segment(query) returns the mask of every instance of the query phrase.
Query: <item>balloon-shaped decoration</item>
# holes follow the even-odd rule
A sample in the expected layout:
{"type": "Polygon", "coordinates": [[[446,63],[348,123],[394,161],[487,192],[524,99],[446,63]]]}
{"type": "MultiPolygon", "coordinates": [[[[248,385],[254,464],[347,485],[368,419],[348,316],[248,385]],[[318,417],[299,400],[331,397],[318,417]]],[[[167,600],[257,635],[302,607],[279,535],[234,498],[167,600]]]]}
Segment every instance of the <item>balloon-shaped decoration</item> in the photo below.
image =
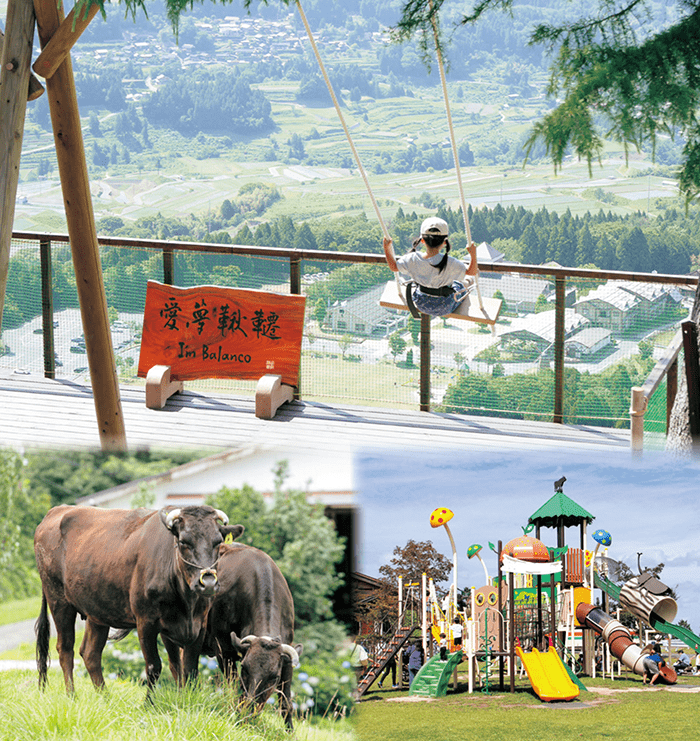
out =
{"type": "Polygon", "coordinates": [[[595,541],[600,544],[607,547],[611,545],[612,541],[612,537],[610,533],[601,529],[599,529],[594,532],[592,536],[595,541]]]}
{"type": "Polygon", "coordinates": [[[550,556],[547,548],[539,539],[529,536],[520,536],[509,541],[503,548],[503,553],[523,561],[534,562],[546,562],[550,561],[550,556]]]}
{"type": "Polygon", "coordinates": [[[433,511],[430,517],[430,523],[431,527],[436,528],[443,526],[452,519],[454,515],[452,511],[446,508],[438,508],[433,511]]]}

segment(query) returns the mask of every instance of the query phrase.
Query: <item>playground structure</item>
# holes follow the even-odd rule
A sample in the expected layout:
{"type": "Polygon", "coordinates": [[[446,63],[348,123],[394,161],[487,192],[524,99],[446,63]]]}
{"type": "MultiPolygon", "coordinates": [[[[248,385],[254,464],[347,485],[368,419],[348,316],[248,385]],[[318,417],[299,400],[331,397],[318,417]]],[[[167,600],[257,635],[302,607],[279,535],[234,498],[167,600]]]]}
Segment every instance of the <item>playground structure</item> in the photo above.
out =
{"type": "MultiPolygon", "coordinates": [[[[456,666],[466,660],[468,668],[468,692],[473,692],[477,679],[483,692],[489,692],[494,683],[490,676],[497,670],[499,690],[504,692],[506,673],[510,680],[510,691],[514,693],[518,659],[537,696],[545,702],[574,700],[584,688],[576,672],[595,677],[598,670],[614,679],[613,666],[615,662],[643,676],[645,656],[652,652],[651,645],[638,644],[630,630],[606,612],[609,597],[656,633],[674,635],[698,653],[700,638],[687,629],[673,624],[678,607],[667,587],[645,571],[618,585],[608,577],[607,558],[599,554],[600,547],[612,545],[612,536],[601,529],[591,535],[596,544],[595,552],[586,551],[586,527],[595,518],[562,493],[563,481],[559,481],[554,496],[530,517],[524,535],[502,544],[489,544],[498,558],[498,575],[492,580],[483,561],[486,585],[472,589],[468,605],[461,601],[457,587],[457,549],[447,523],[455,517],[451,511],[441,507],[431,514],[431,526],[446,528],[453,552],[453,580],[446,595],[440,600],[432,580],[423,577],[421,635],[427,660],[411,684],[411,695],[441,696],[447,693],[451,677],[456,688],[456,666]],[[565,527],[580,527],[580,548],[569,548],[564,542],[565,527]],[[557,547],[546,547],[539,538],[543,526],[557,529],[557,547]],[[442,633],[447,637],[449,655],[442,662],[437,647],[442,633]],[[593,607],[593,589],[599,589],[604,607],[593,607]],[[460,625],[461,642],[455,640],[454,621],[460,625]],[[526,534],[535,529],[537,538],[526,534]]],[[[670,666],[660,667],[660,681],[673,685],[678,678],[670,666]]],[[[467,552],[470,558],[478,554],[482,546],[472,545],[467,552]]]]}

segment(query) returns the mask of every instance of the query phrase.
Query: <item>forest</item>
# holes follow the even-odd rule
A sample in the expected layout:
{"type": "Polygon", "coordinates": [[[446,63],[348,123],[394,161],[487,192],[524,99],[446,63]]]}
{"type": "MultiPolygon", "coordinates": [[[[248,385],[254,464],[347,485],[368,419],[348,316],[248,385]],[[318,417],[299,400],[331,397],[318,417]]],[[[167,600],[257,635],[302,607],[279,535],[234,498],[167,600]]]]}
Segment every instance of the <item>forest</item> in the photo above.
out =
{"type": "MultiPolygon", "coordinates": [[[[652,220],[642,214],[622,216],[602,211],[582,216],[561,215],[543,208],[534,213],[521,207],[497,205],[494,209],[468,209],[473,238],[477,243],[486,242],[503,252],[506,260],[528,264],[540,264],[551,261],[563,266],[684,275],[697,268],[700,254],[700,209],[692,208],[687,212],[671,208],[652,220]]],[[[240,220],[251,215],[261,216],[281,195],[266,184],[247,184],[235,198],[225,200],[214,215],[169,218],[157,215],[128,222],[114,215],[98,221],[98,232],[107,236],[279,247],[293,249],[382,254],[380,227],[363,214],[343,216],[330,222],[295,223],[289,216],[271,222],[262,220],[254,230],[240,220]]],[[[175,281],[180,285],[213,284],[254,288],[288,280],[289,270],[287,260],[261,261],[252,257],[188,253],[175,255],[175,281]]],[[[161,252],[105,247],[102,256],[108,304],[120,311],[142,312],[147,279],[163,280],[161,252]]],[[[9,328],[16,327],[41,314],[41,295],[36,250],[24,248],[12,256],[3,323],[9,328]]],[[[332,271],[329,280],[308,286],[311,302],[340,300],[388,279],[388,270],[382,266],[342,266],[323,262],[322,269],[332,271]]],[[[78,306],[72,263],[68,247],[56,246],[53,252],[54,305],[56,310],[78,306]]],[[[398,252],[408,251],[424,216],[399,208],[389,226],[398,252]]],[[[461,211],[444,207],[444,203],[425,193],[439,215],[449,222],[454,255],[464,254],[466,242],[461,211]]],[[[304,264],[304,272],[315,273],[319,264],[304,264]]]]}

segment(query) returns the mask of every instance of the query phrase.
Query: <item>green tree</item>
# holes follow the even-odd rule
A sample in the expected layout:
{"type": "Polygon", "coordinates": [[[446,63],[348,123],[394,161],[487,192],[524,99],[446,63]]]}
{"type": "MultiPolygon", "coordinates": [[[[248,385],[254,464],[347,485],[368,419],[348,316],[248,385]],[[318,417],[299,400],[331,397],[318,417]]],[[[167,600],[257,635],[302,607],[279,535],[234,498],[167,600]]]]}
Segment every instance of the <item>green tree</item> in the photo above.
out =
{"type": "MultiPolygon", "coordinates": [[[[541,139],[558,170],[571,147],[575,155],[591,164],[603,156],[604,140],[598,126],[605,126],[606,134],[623,144],[626,149],[649,145],[653,150],[658,134],[678,135],[685,142],[679,186],[688,199],[700,194],[700,126],[697,115],[700,104],[700,80],[696,74],[700,59],[700,47],[695,43],[700,33],[700,0],[692,0],[676,6],[671,22],[641,22],[655,17],[652,2],[637,0],[613,7],[605,0],[600,0],[592,7],[584,3],[574,9],[562,26],[538,24],[531,33],[531,44],[542,44],[552,60],[548,93],[562,102],[534,126],[528,144],[530,148],[541,139]]],[[[405,40],[415,34],[426,58],[433,55],[430,18],[439,15],[445,0],[404,0],[401,17],[396,27],[397,37],[405,40]]],[[[514,0],[480,0],[468,14],[462,17],[461,23],[476,23],[490,10],[513,11],[514,0]]]]}
{"type": "Polygon", "coordinates": [[[248,484],[244,484],[240,487],[232,489],[225,486],[215,494],[208,497],[206,503],[226,513],[231,523],[243,524],[245,528],[244,533],[236,541],[253,546],[267,551],[267,528],[265,524],[265,516],[267,508],[263,495],[248,484]]]}
{"type": "Polygon", "coordinates": [[[315,302],[314,309],[314,317],[318,323],[319,327],[322,326],[327,314],[327,310],[326,303],[324,299],[320,298],[315,302]]]}
{"type": "Polygon", "coordinates": [[[273,500],[270,506],[266,506],[262,495],[248,485],[236,490],[224,489],[207,499],[208,503],[227,512],[232,521],[240,522],[246,526],[246,530],[239,540],[264,551],[274,559],[288,582],[294,598],[296,618],[299,624],[315,623],[332,617],[332,593],[343,584],[343,575],[336,572],[336,565],[342,558],[344,551],[344,540],[336,533],[333,523],[324,515],[322,506],[307,503],[306,492],[283,488],[288,475],[288,461],[280,461],[274,469],[275,479],[273,500]]]}
{"type": "Polygon", "coordinates": [[[406,341],[402,336],[401,332],[397,330],[388,338],[389,348],[396,364],[396,358],[406,350],[407,345],[406,341]]]}

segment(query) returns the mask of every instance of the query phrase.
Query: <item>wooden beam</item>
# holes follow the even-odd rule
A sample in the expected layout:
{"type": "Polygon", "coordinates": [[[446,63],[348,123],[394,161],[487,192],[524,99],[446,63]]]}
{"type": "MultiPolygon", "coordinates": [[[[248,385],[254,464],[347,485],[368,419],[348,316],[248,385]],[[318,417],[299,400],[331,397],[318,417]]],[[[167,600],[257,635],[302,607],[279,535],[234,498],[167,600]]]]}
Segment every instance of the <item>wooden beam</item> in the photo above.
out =
{"type": "Polygon", "coordinates": [[[698,332],[694,321],[689,320],[682,323],[683,341],[688,396],[689,416],[689,426],[693,450],[697,452],[700,450],[700,361],[698,349],[698,332]]]}
{"type": "MultiPolygon", "coordinates": [[[[43,86],[36,76],[30,73],[27,98],[28,101],[32,101],[41,96],[44,92],[44,88],[43,86]]],[[[0,29],[0,48],[3,44],[4,40],[4,34],[0,29]]],[[[10,61],[3,64],[10,64],[7,71],[13,71],[13,66],[10,61]]],[[[30,4],[33,13],[33,7],[30,2],[30,4]]],[[[33,33],[33,25],[32,27],[32,35],[33,33]]]]}
{"type": "Polygon", "coordinates": [[[19,170],[29,84],[31,59],[35,21],[31,0],[8,0],[5,30],[7,34],[2,39],[2,48],[0,78],[0,93],[2,97],[0,108],[0,330],[2,327],[2,319],[9,267],[10,252],[19,174],[19,170]]]}
{"type": "Polygon", "coordinates": [[[53,76],[70,51],[99,10],[99,5],[95,3],[87,8],[83,14],[76,14],[75,6],[69,13],[52,36],[37,58],[33,66],[33,70],[42,77],[47,79],[53,76]]]}
{"type": "Polygon", "coordinates": [[[566,279],[558,275],[555,280],[555,328],[554,351],[554,371],[555,377],[553,422],[563,424],[564,395],[565,391],[564,384],[565,333],[565,297],[566,279]]]}
{"type": "MultiPolygon", "coordinates": [[[[105,292],[85,153],[71,59],[69,53],[55,72],[46,82],[59,171],[77,286],[99,432],[103,450],[127,450],[127,445],[114,354],[112,345],[105,292]]],[[[63,7],[54,0],[35,0],[35,10],[38,32],[42,48],[46,47],[63,20],[63,7]]]]}

